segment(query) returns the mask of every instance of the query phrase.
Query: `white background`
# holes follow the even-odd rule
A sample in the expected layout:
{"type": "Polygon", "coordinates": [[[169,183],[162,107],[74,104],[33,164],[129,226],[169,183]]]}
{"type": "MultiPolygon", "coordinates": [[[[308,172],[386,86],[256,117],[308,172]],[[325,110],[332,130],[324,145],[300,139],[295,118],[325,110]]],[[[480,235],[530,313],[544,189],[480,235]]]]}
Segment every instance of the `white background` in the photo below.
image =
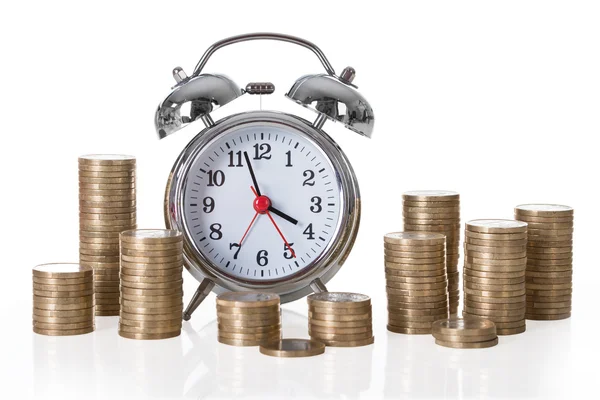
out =
{"type": "MultiPolygon", "coordinates": [[[[597,136],[600,132],[600,12],[597,1],[428,1],[394,2],[308,1],[98,2],[24,1],[2,2],[0,9],[0,104],[3,140],[1,146],[2,270],[0,348],[0,398],[253,398],[570,398],[591,397],[597,388],[598,320],[598,175],[599,169],[597,136]],[[189,74],[206,47],[227,36],[253,31],[276,31],[301,36],[318,44],[338,71],[350,64],[358,70],[355,82],[376,111],[376,127],[372,141],[330,123],[324,126],[350,157],[359,179],[364,205],[361,229],[354,251],[328,288],[366,293],[373,297],[376,344],[361,349],[328,349],[323,357],[289,360],[262,357],[255,348],[233,348],[217,344],[213,295],[200,307],[180,338],[168,341],[140,342],[118,338],[115,318],[97,318],[97,333],[80,337],[48,338],[31,333],[31,268],[38,263],[78,260],[77,155],[93,152],[134,153],[138,158],[139,227],[163,227],[162,200],[166,177],[177,155],[200,125],[159,142],[153,131],[154,108],[172,87],[171,68],[181,64],[189,74]],[[526,202],[556,202],[576,208],[574,296],[573,318],[558,322],[529,322],[526,334],[501,338],[498,347],[480,351],[461,351],[437,347],[431,337],[394,335],[386,333],[382,234],[401,229],[401,192],[413,189],[449,189],[461,192],[463,221],[476,218],[511,218],[513,206],[526,202]]],[[[263,100],[263,108],[289,111],[311,119],[315,116],[282,97],[298,76],[323,71],[317,60],[309,51],[286,44],[254,42],[218,51],[205,70],[229,74],[241,87],[250,81],[272,81],[277,87],[276,94],[263,100]]],[[[285,307],[285,336],[306,336],[306,302],[302,300],[285,307]]],[[[214,118],[259,107],[258,98],[247,96],[213,114],[214,118]]],[[[197,284],[186,271],[186,303],[197,284]]]]}

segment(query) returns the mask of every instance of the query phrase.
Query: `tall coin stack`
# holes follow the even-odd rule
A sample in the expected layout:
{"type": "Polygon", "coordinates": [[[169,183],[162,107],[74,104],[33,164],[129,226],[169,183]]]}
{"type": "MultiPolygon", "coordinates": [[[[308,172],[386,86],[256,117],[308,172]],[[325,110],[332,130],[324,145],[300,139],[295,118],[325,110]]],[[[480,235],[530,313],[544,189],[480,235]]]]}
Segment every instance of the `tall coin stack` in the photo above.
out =
{"type": "Polygon", "coordinates": [[[372,324],[372,310],[370,297],[362,294],[341,292],[325,292],[311,295],[307,299],[309,307],[308,320],[308,328],[311,339],[332,347],[358,347],[374,343],[372,324]]]}
{"type": "Polygon", "coordinates": [[[159,230],[129,230],[121,233],[121,253],[120,286],[121,304],[119,326],[119,335],[126,338],[146,340],[171,338],[180,335],[182,324],[183,296],[182,280],[183,258],[183,236],[179,231],[157,229],[159,230]]]}
{"type": "Polygon", "coordinates": [[[425,190],[421,191],[411,191],[403,193],[403,205],[404,231],[442,232],[446,237],[446,262],[448,285],[450,314],[457,314],[460,295],[459,284],[459,271],[458,267],[459,261],[460,237],[460,197],[458,193],[452,191],[432,190],[425,190]]]}
{"type": "Polygon", "coordinates": [[[93,271],[90,267],[67,263],[37,265],[32,271],[33,279],[33,331],[39,334],[53,336],[63,336],[89,333],[94,331],[94,304],[93,281],[93,271]]]}
{"type": "Polygon", "coordinates": [[[281,339],[281,323],[280,298],[277,294],[257,292],[227,292],[217,296],[218,342],[234,346],[255,346],[264,345],[281,339]]]}
{"type": "Polygon", "coordinates": [[[87,155],[79,157],[80,246],[80,264],[94,268],[94,285],[96,304],[96,316],[115,316],[119,314],[119,232],[136,228],[135,158],[130,155],[87,155]]]}
{"type": "Polygon", "coordinates": [[[392,332],[407,334],[431,334],[431,324],[437,320],[448,318],[448,284],[445,265],[445,236],[439,233],[417,232],[398,232],[386,234],[384,240],[386,287],[388,302],[388,324],[387,329],[392,332]]]}
{"type": "Polygon", "coordinates": [[[573,268],[572,264],[573,248],[572,236],[573,232],[573,209],[569,206],[542,204],[528,204],[515,207],[515,219],[526,222],[528,226],[528,238],[526,279],[527,301],[526,318],[533,320],[557,320],[569,318],[571,314],[572,282],[573,268]]]}
{"type": "Polygon", "coordinates": [[[521,333],[526,330],[525,317],[525,271],[527,263],[527,223],[511,220],[490,220],[474,220],[466,223],[465,232],[465,246],[464,283],[465,301],[463,312],[463,316],[482,317],[495,323],[498,335],[509,335],[521,333]]]}

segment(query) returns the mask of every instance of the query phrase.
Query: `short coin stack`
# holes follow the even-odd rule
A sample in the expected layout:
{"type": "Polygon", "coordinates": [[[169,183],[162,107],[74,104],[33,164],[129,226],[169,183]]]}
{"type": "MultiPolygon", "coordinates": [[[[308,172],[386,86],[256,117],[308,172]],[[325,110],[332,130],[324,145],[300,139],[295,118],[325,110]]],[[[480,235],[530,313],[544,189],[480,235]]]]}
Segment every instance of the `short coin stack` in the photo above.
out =
{"type": "Polygon", "coordinates": [[[120,233],[121,245],[120,293],[121,301],[119,328],[119,335],[126,338],[146,340],[171,338],[180,335],[182,326],[183,292],[183,281],[182,277],[183,261],[182,250],[183,246],[182,235],[179,231],[158,229],[156,230],[131,230],[120,233]]]}
{"type": "Polygon", "coordinates": [[[478,348],[487,348],[492,347],[498,344],[498,338],[495,324],[489,320],[478,318],[453,318],[449,319],[441,320],[435,322],[432,327],[432,334],[435,339],[435,343],[441,346],[453,348],[469,349],[478,348]]]}
{"type": "Polygon", "coordinates": [[[94,268],[94,288],[96,295],[96,316],[115,316],[119,314],[119,232],[136,228],[135,158],[131,156],[106,154],[108,155],[87,155],[79,157],[79,194],[80,216],[80,263],[94,268]]]}
{"type": "Polygon", "coordinates": [[[460,243],[460,197],[458,193],[452,191],[432,190],[425,190],[421,191],[410,191],[403,194],[404,231],[418,231],[443,233],[446,237],[446,262],[448,285],[450,314],[457,314],[460,295],[459,284],[459,272],[458,268],[460,243]]]}
{"type": "Polygon", "coordinates": [[[355,347],[367,345],[374,343],[372,327],[372,313],[370,297],[362,294],[339,292],[324,292],[310,295],[307,299],[309,307],[308,324],[309,334],[312,339],[332,347],[355,347]]]}
{"type": "Polygon", "coordinates": [[[527,224],[519,221],[489,219],[491,220],[474,220],[466,223],[465,236],[465,246],[464,283],[465,301],[463,312],[463,316],[482,317],[490,320],[495,323],[498,335],[510,335],[524,332],[526,328],[525,321],[525,279],[527,235],[527,224]]]}
{"type": "Polygon", "coordinates": [[[572,264],[573,248],[572,236],[573,232],[573,209],[567,206],[543,204],[518,205],[515,209],[515,219],[526,222],[528,226],[528,238],[526,279],[527,301],[526,318],[533,320],[559,320],[571,317],[572,282],[573,268],[572,264]]]}
{"type": "Polygon", "coordinates": [[[387,329],[392,332],[407,334],[431,334],[431,325],[434,321],[447,318],[449,313],[448,302],[448,284],[445,265],[445,236],[439,233],[417,232],[397,232],[384,235],[386,287],[388,303],[388,324],[387,329]]]}
{"type": "Polygon", "coordinates": [[[89,267],[68,263],[58,263],[40,265],[32,269],[33,281],[33,331],[39,334],[53,336],[63,336],[89,333],[94,331],[94,304],[93,281],[93,270],[89,267]]]}
{"type": "Polygon", "coordinates": [[[258,346],[281,340],[281,323],[280,298],[277,294],[257,292],[227,292],[217,296],[218,342],[234,346],[258,346]]]}

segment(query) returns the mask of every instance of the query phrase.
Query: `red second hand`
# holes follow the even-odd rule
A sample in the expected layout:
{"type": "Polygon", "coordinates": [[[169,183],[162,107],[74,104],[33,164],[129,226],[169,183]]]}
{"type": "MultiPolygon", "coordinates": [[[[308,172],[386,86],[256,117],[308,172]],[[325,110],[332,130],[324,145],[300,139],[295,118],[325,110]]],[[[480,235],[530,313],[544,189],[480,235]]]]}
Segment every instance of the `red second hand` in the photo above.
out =
{"type": "Polygon", "coordinates": [[[239,246],[241,247],[243,241],[249,232],[259,214],[260,213],[256,212],[250,223],[243,236],[239,242],[239,246]]]}
{"type": "Polygon", "coordinates": [[[296,258],[295,252],[291,247],[284,236],[269,212],[267,210],[266,214],[269,218],[273,224],[275,228],[283,240],[286,246],[291,252],[293,257],[296,258]]]}

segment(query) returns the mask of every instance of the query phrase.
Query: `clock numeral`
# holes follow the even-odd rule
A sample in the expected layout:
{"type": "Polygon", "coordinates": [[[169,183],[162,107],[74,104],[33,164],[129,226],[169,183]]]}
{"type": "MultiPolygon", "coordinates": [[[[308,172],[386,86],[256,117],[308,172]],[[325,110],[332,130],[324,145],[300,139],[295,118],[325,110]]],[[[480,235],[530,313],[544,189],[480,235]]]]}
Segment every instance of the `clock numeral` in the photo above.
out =
{"type": "Polygon", "coordinates": [[[315,175],[314,171],[310,170],[305,170],[303,173],[303,177],[307,178],[304,181],[302,186],[314,186],[315,184],[315,180],[314,182],[315,175]]]}
{"type": "Polygon", "coordinates": [[[209,177],[209,182],[206,186],[217,186],[219,187],[223,185],[225,181],[225,174],[220,170],[212,171],[214,170],[209,170],[207,173],[209,177]]]}
{"type": "Polygon", "coordinates": [[[284,251],[283,255],[285,259],[292,259],[293,257],[293,255],[291,251],[290,252],[292,245],[293,247],[294,243],[289,243],[289,248],[284,242],[284,251]]]}
{"type": "Polygon", "coordinates": [[[218,223],[215,223],[210,226],[210,228],[211,232],[209,236],[211,239],[216,240],[220,240],[223,236],[222,232],[221,231],[222,225],[218,223]]]}
{"type": "Polygon", "coordinates": [[[321,205],[322,201],[321,197],[317,196],[315,196],[311,198],[311,202],[315,205],[313,205],[310,207],[310,211],[314,213],[319,213],[321,212],[323,207],[321,205]]]}
{"type": "Polygon", "coordinates": [[[268,252],[265,250],[261,250],[257,253],[256,260],[258,265],[263,267],[267,265],[268,264],[268,260],[267,255],[268,257],[268,252]]]}
{"type": "Polygon", "coordinates": [[[271,155],[269,154],[271,151],[271,147],[270,145],[266,143],[261,143],[263,144],[256,144],[253,146],[255,150],[254,160],[267,159],[271,159],[271,155]]]}
{"type": "Polygon", "coordinates": [[[314,240],[315,236],[314,235],[313,226],[311,222],[303,232],[303,234],[307,235],[307,240],[314,240]]]}
{"type": "Polygon", "coordinates": [[[243,167],[242,160],[242,152],[240,151],[236,152],[230,151],[229,153],[228,151],[229,158],[229,162],[228,167],[243,167]]]}
{"type": "Polygon", "coordinates": [[[229,245],[229,249],[231,250],[235,248],[237,248],[237,249],[234,254],[233,259],[236,260],[238,259],[238,255],[241,249],[241,248],[240,244],[236,243],[230,243],[229,245]]]}
{"type": "Polygon", "coordinates": [[[204,204],[203,211],[206,213],[210,213],[214,210],[215,204],[214,199],[211,197],[205,197],[203,200],[203,206],[204,204]]]}
{"type": "Polygon", "coordinates": [[[292,163],[291,150],[285,153],[287,157],[287,162],[285,166],[287,167],[291,167],[293,166],[292,163]]]}

